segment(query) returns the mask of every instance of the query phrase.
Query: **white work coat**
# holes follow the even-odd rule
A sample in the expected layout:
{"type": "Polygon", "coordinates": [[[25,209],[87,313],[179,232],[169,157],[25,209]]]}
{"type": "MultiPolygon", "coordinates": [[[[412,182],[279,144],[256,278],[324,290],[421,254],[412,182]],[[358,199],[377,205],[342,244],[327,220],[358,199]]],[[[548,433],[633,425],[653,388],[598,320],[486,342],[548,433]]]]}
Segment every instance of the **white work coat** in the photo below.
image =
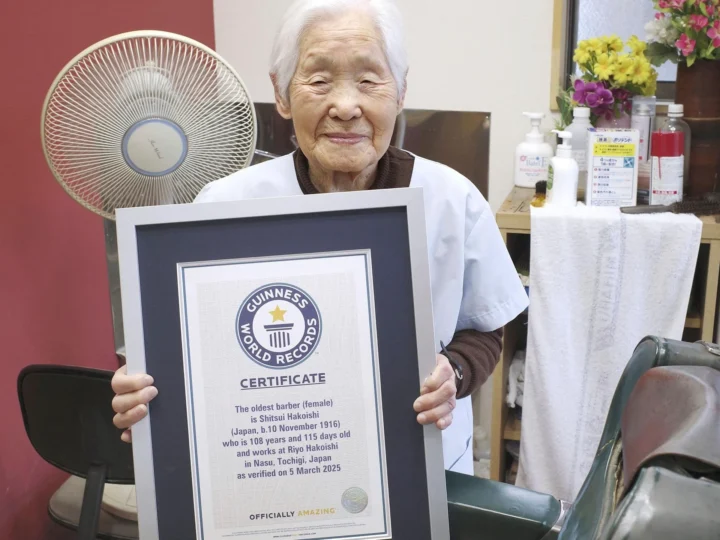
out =
{"type": "MultiPolygon", "coordinates": [[[[449,343],[457,330],[470,329],[487,332],[499,329],[527,308],[528,300],[500,234],[488,203],[470,181],[449,167],[415,156],[410,187],[422,187],[424,194],[435,335],[439,352],[439,342],[449,343]]],[[[297,180],[293,158],[291,154],[237,172],[223,179],[208,184],[196,198],[196,202],[215,202],[259,198],[298,196],[303,194],[297,180]]],[[[471,398],[458,399],[451,426],[442,432],[445,469],[473,475],[473,419],[471,398]]],[[[429,374],[420,374],[422,379],[429,374]]]]}

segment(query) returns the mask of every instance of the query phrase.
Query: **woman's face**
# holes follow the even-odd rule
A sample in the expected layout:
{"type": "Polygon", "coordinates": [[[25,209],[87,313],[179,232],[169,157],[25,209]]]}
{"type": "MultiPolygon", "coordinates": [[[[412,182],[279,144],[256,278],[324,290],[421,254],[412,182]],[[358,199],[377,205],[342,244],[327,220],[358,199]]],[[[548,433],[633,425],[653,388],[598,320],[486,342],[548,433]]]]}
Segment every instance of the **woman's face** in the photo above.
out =
{"type": "Polygon", "coordinates": [[[402,108],[402,101],[384,53],[382,38],[368,13],[354,12],[322,20],[311,25],[302,36],[299,47],[299,62],[289,89],[289,104],[277,99],[278,109],[282,116],[293,120],[296,135],[300,148],[312,166],[331,172],[359,173],[375,165],[389,148],[396,118],[402,108]]]}

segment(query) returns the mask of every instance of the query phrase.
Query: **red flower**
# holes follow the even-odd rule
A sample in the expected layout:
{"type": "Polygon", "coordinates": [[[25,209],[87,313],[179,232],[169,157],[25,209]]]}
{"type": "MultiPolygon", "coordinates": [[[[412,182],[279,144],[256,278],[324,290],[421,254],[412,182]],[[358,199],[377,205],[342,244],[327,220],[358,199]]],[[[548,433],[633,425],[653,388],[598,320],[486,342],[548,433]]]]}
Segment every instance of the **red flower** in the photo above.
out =
{"type": "Polygon", "coordinates": [[[713,17],[713,14],[714,16],[716,10],[715,5],[712,4],[712,0],[700,0],[700,2],[705,9],[705,11],[709,17],[713,17]]]}
{"type": "Polygon", "coordinates": [[[702,15],[694,14],[696,15],[691,15],[689,21],[690,21],[690,25],[695,31],[699,31],[705,29],[708,25],[709,19],[702,15]]]}
{"type": "Polygon", "coordinates": [[[679,40],[676,41],[675,46],[680,50],[682,54],[686,57],[690,56],[695,50],[696,45],[696,41],[689,38],[687,34],[682,34],[679,40]]]}
{"type": "Polygon", "coordinates": [[[720,20],[716,20],[709,28],[707,34],[712,41],[713,46],[720,49],[720,20]]]}

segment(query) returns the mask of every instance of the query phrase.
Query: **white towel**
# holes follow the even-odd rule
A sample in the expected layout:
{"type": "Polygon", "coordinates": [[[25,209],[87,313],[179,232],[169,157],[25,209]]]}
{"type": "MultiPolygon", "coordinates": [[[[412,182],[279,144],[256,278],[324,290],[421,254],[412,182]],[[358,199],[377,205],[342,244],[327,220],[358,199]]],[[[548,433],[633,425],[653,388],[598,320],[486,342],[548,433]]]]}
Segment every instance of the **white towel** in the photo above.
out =
{"type": "Polygon", "coordinates": [[[519,485],[569,501],[574,500],[592,464],[611,399],[622,372],[640,340],[649,334],[680,340],[683,332],[702,230],[701,220],[691,215],[656,214],[639,216],[621,214],[617,208],[591,208],[579,206],[571,209],[533,208],[531,216],[531,288],[522,427],[519,485]]]}
{"type": "Polygon", "coordinates": [[[522,406],[523,402],[524,386],[525,356],[525,351],[517,351],[514,356],[508,371],[508,390],[506,400],[508,407],[513,408],[517,405],[522,406]]]}

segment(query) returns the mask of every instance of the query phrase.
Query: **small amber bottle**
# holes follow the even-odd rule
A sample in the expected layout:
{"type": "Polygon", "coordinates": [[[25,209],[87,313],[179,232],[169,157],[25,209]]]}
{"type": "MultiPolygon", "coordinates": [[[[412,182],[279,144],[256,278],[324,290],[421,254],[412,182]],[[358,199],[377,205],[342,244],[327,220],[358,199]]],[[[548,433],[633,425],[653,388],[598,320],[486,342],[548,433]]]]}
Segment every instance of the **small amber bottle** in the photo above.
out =
{"type": "Polygon", "coordinates": [[[534,207],[543,207],[545,203],[546,198],[547,186],[547,181],[541,181],[536,183],[536,191],[534,196],[530,204],[534,207]]]}

